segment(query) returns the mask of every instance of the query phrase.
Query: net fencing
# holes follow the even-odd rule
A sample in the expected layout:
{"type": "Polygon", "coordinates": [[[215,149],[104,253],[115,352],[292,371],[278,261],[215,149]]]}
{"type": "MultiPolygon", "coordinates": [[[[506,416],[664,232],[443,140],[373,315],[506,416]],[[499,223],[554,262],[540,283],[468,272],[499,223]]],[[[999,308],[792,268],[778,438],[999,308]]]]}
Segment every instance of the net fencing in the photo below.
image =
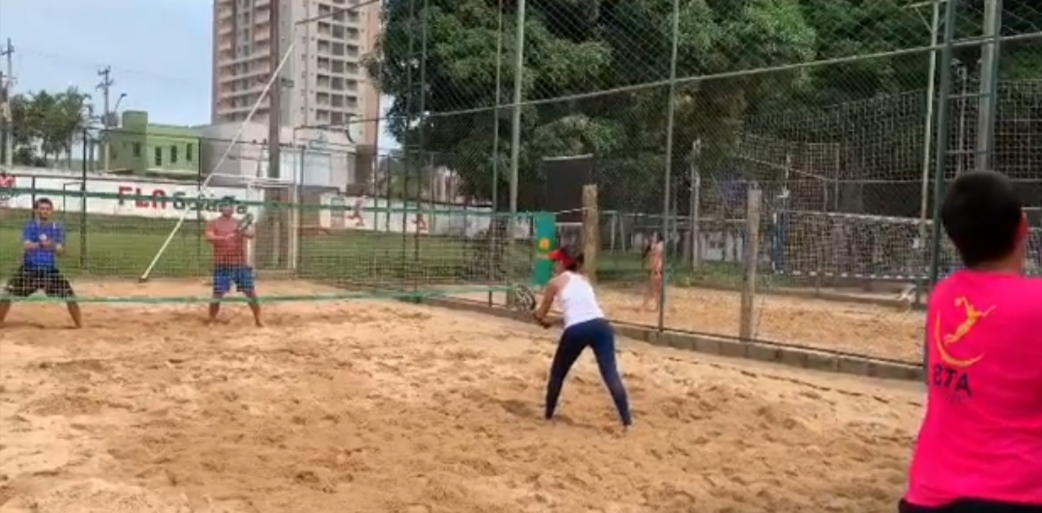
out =
{"type": "MultiPolygon", "coordinates": [[[[488,244],[487,231],[506,225],[505,217],[480,208],[455,208],[417,209],[401,205],[375,206],[370,199],[346,197],[337,193],[320,194],[314,202],[266,201],[272,191],[281,197],[294,197],[293,186],[266,180],[242,180],[242,187],[211,187],[200,201],[198,185],[153,181],[146,187],[134,187],[145,182],[98,176],[62,189],[53,186],[69,178],[36,174],[15,176],[14,186],[5,189],[6,205],[0,238],[0,259],[12,272],[22,258],[22,227],[32,219],[32,205],[42,197],[54,202],[57,222],[66,230],[65,254],[60,258],[61,270],[76,282],[133,283],[180,220],[181,225],[153,269],[151,281],[159,283],[181,282],[199,285],[189,296],[154,295],[154,287],[139,295],[124,291],[118,296],[78,294],[80,302],[206,302],[211,294],[206,286],[213,272],[213,246],[205,239],[206,223],[218,217],[222,199],[235,198],[235,218],[253,215],[256,238],[247,244],[247,261],[263,279],[292,280],[317,284],[316,291],[295,293],[265,292],[262,280],[259,291],[264,302],[380,297],[418,297],[505,290],[509,283],[528,283],[532,278],[534,256],[531,215],[519,214],[516,219],[517,236],[510,252],[488,244]],[[294,224],[287,229],[268,229],[267,223],[278,223],[285,218],[294,224]],[[287,233],[291,239],[277,242],[265,237],[287,233]],[[390,226],[379,220],[391,219],[390,226]]],[[[53,301],[61,298],[32,297],[29,301],[53,301]]]]}
{"type": "MultiPolygon", "coordinates": [[[[220,108],[235,122],[202,134],[196,190],[213,175],[251,175],[257,185],[206,182],[207,189],[229,186],[259,213],[254,262],[262,271],[374,291],[506,284],[531,273],[548,239],[530,226],[537,211],[556,214],[555,243],[595,245],[601,298],[615,321],[652,328],[785,343],[918,363],[923,315],[898,299],[910,284],[956,265],[951,249],[934,237],[935,186],[985,162],[1011,177],[1023,192],[1032,226],[1042,227],[1042,165],[1037,148],[1042,140],[1042,9],[1028,0],[941,2],[814,0],[728,3],[691,0],[554,2],[411,0],[345,2],[291,14],[292,29],[277,46],[288,57],[279,82],[270,61],[250,71],[251,82],[220,108]],[[267,155],[264,88],[277,83],[285,113],[279,160],[267,155]],[[666,285],[657,292],[666,307],[655,313],[639,311],[642,300],[656,293],[645,250],[658,235],[665,241],[666,285]],[[737,290],[748,282],[756,285],[753,307],[739,300],[737,290]],[[987,32],[997,28],[997,69],[982,66],[993,57],[987,32]],[[597,185],[596,205],[582,203],[582,185],[597,185]],[[749,199],[756,190],[763,196],[753,219],[749,199]],[[289,184],[262,186],[260,177],[289,184]]],[[[83,269],[129,277],[138,260],[155,259],[154,277],[205,277],[209,247],[199,241],[207,213],[188,212],[179,230],[168,216],[144,222],[116,219],[119,231],[100,213],[66,215],[71,228],[88,232],[83,269]],[[90,233],[110,233],[118,249],[122,232],[149,233],[150,257],[93,243],[90,233]]],[[[75,178],[48,186],[67,212],[84,206],[75,178]]],[[[219,33],[218,51],[235,55],[233,35],[219,33]]],[[[216,82],[230,88],[242,76],[220,69],[216,82]]],[[[1040,253],[1038,229],[1032,231],[1032,256],[1040,253]]],[[[133,168],[135,180],[149,171],[133,168]]]]}
{"type": "Polygon", "coordinates": [[[787,343],[918,363],[922,316],[897,299],[909,284],[921,282],[934,267],[948,273],[956,262],[945,242],[935,260],[932,249],[941,70],[952,70],[946,128],[948,149],[940,166],[945,180],[976,167],[982,155],[1020,183],[1028,205],[1041,204],[1038,157],[1028,150],[1042,131],[1034,53],[1042,36],[1042,10],[1023,0],[1002,2],[1001,55],[993,108],[970,96],[988,81],[979,66],[987,2],[959,2],[948,18],[944,3],[813,1],[729,5],[691,1],[550,3],[482,2],[403,0],[383,5],[383,33],[369,69],[391,100],[388,114],[379,120],[401,145],[400,196],[422,203],[423,185],[432,161],[458,176],[461,194],[491,204],[495,210],[544,210],[557,214],[557,243],[587,244],[596,235],[599,293],[615,321],[656,328],[787,343]],[[667,307],[657,315],[640,311],[641,298],[651,284],[646,249],[659,235],[665,241],[667,287],[661,293],[667,307]],[[758,246],[750,253],[748,197],[753,189],[762,192],[758,246]],[[757,300],[751,313],[743,311],[736,290],[749,279],[749,268],[756,268],[757,300]],[[994,146],[977,152],[978,124],[994,119],[994,146]],[[955,25],[951,61],[938,52],[946,25],[955,25]],[[596,206],[584,205],[579,190],[588,183],[598,186],[596,206]],[[755,317],[753,334],[739,333],[744,316],[755,317]]]}

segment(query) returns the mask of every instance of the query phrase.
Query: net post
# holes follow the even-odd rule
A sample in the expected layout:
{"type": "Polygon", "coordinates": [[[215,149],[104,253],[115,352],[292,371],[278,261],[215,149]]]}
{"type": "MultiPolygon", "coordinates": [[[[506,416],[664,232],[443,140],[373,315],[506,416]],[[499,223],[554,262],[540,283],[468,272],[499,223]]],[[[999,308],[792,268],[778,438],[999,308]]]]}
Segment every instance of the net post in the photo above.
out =
{"type": "MultiPolygon", "coordinates": [[[[286,64],[293,53],[296,44],[295,37],[282,56],[281,60],[262,90],[258,98],[239,127],[235,135],[229,143],[227,148],[220,157],[210,173],[198,184],[198,198],[202,200],[214,175],[229,157],[233,148],[240,142],[246,127],[262,104],[272,87],[280,87],[275,83],[280,75],[280,71],[286,64]]],[[[148,282],[154,269],[182,227],[191,209],[184,209],[168,235],[138,280],[141,283],[148,282]]]]}
{"type": "Polygon", "coordinates": [[[599,228],[598,194],[597,185],[587,184],[582,187],[582,233],[584,260],[583,268],[592,283],[596,284],[597,266],[597,252],[599,248],[600,233],[599,228]]]}
{"type": "Polygon", "coordinates": [[[744,262],[743,285],[741,293],[741,304],[739,336],[740,340],[747,341],[752,340],[753,336],[754,316],[754,304],[756,289],[757,270],[759,262],[759,256],[761,204],[762,191],[757,187],[749,190],[746,220],[746,236],[743,246],[744,262]]]}

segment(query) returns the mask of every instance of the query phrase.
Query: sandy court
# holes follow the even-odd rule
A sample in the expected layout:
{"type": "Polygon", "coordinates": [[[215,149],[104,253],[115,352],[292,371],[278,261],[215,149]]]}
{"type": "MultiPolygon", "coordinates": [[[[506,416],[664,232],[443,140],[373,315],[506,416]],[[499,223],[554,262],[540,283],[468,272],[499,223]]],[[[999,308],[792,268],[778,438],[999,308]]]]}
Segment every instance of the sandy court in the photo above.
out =
{"type": "MultiPolygon", "coordinates": [[[[891,511],[902,490],[905,468],[921,406],[919,387],[709,358],[623,340],[620,357],[638,428],[620,437],[611,403],[589,355],[583,357],[565,387],[558,423],[546,424],[540,416],[545,376],[557,332],[482,316],[407,304],[375,302],[289,303],[267,306],[268,328],[253,329],[244,305],[229,306],[228,324],[203,329],[203,305],[85,305],[87,329],[70,331],[59,305],[17,305],[0,337],[0,512],[70,513],[425,512],[793,512],[817,511],[870,513],[891,511]]],[[[83,285],[81,294],[128,294],[139,285],[83,285]]],[[[161,295],[195,295],[195,286],[165,284],[161,295]]],[[[293,293],[305,286],[269,283],[266,290],[293,293]]]]}
{"type": "MultiPolygon", "coordinates": [[[[754,328],[757,337],[768,341],[827,349],[909,362],[920,362],[925,321],[921,312],[903,311],[882,306],[777,295],[759,294],[754,305],[757,320],[754,328]]],[[[738,335],[740,316],[740,296],[738,292],[689,287],[670,287],[667,292],[665,324],[668,328],[733,337],[738,335]]],[[[598,294],[608,314],[614,319],[630,323],[656,325],[658,313],[641,311],[641,290],[602,287],[598,294]]]]}

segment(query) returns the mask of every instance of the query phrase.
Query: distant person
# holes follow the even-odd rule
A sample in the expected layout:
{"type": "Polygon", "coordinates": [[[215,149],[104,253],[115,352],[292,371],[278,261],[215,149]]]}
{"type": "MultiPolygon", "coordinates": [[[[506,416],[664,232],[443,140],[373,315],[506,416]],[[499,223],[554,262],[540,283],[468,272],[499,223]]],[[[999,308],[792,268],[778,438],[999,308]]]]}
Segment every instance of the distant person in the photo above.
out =
{"type": "Polygon", "coordinates": [[[4,296],[0,296],[0,325],[3,323],[12,306],[11,296],[18,298],[26,298],[38,291],[43,291],[47,296],[65,299],[69,314],[76,328],[82,327],[82,315],[70,283],[60,271],[58,265],[58,256],[64,254],[65,233],[61,225],[53,219],[53,204],[49,198],[38,198],[34,205],[34,218],[23,227],[22,236],[23,257],[20,266],[7,283],[4,296]]]}
{"type": "Polygon", "coordinates": [[[15,177],[3,169],[0,169],[0,208],[7,208],[11,199],[13,196],[12,190],[15,186],[15,177]]]}
{"type": "Polygon", "coordinates": [[[1023,277],[1029,226],[1015,187],[1006,176],[991,172],[967,172],[952,183],[939,214],[945,231],[955,247],[964,267],[939,283],[930,295],[927,316],[927,355],[928,391],[925,414],[911,464],[908,489],[899,506],[900,513],[1037,513],[1042,511],[1042,280],[1023,277]]]}
{"type": "Polygon", "coordinates": [[[643,266],[648,271],[648,276],[641,310],[648,311],[652,301],[657,306],[649,311],[659,311],[662,307],[662,298],[664,255],[665,246],[663,236],[656,231],[645,246],[642,256],[643,266]]]}

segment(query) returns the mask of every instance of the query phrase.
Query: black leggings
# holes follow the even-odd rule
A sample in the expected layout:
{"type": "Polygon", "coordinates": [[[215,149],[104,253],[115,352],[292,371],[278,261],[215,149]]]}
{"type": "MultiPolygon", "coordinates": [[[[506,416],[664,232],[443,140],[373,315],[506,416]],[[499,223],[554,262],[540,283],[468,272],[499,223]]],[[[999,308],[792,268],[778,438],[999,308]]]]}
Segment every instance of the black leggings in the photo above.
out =
{"type": "Polygon", "coordinates": [[[610,324],[606,319],[601,318],[580,323],[566,328],[562,334],[552,362],[546,395],[545,418],[549,420],[553,417],[564,381],[573,364],[587,346],[592,348],[602,377],[613,399],[623,425],[630,426],[632,422],[627,395],[616,365],[614,334],[610,324]]]}
{"type": "Polygon", "coordinates": [[[972,499],[961,499],[941,506],[927,507],[913,505],[904,500],[899,501],[898,513],[1038,513],[1042,512],[1042,505],[1031,505],[1007,503],[972,499]]]}

